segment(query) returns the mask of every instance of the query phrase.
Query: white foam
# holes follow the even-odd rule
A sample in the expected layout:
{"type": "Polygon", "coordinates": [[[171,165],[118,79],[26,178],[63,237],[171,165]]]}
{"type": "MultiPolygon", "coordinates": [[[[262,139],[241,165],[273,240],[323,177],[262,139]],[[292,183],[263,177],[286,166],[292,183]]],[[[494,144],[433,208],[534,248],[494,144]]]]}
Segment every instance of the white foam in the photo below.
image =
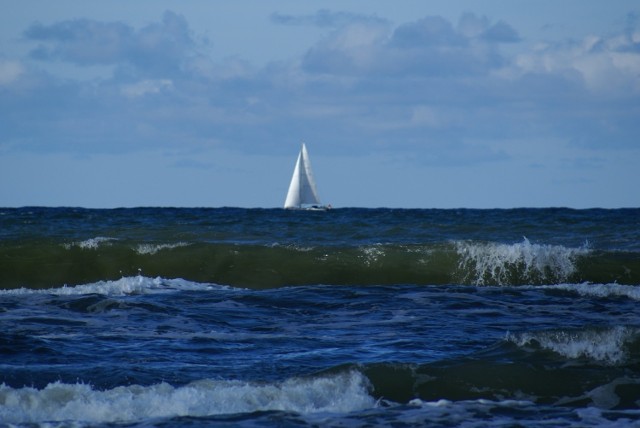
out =
{"type": "Polygon", "coordinates": [[[234,381],[200,380],[178,388],[165,383],[148,386],[125,386],[103,391],[95,390],[90,385],[53,383],[41,390],[27,387],[16,389],[4,385],[0,386],[0,420],[6,423],[28,423],[70,421],[94,423],[132,422],[153,418],[165,418],[185,416],[197,417],[214,415],[276,410],[306,414],[322,412],[345,413],[375,407],[376,402],[368,393],[368,380],[358,372],[351,372],[306,379],[296,378],[279,383],[262,384],[234,381]]]}
{"type": "MultiPolygon", "coordinates": [[[[511,400],[498,401],[482,399],[474,400],[453,401],[442,399],[435,401],[425,401],[418,399],[414,399],[409,402],[408,411],[404,412],[407,416],[411,415],[410,421],[412,426],[432,425],[441,426],[462,426],[466,427],[504,426],[520,425],[518,420],[508,416],[508,412],[495,410],[514,409],[522,414],[536,407],[532,402],[511,400]]],[[[404,419],[408,419],[404,414],[404,419]]]]}
{"type": "Polygon", "coordinates": [[[414,399],[396,420],[399,425],[403,423],[412,426],[459,426],[468,428],[494,426],[529,426],[598,427],[622,427],[633,426],[640,416],[640,412],[635,409],[615,411],[615,417],[609,412],[597,407],[584,407],[576,408],[560,406],[544,405],[530,401],[514,400],[488,400],[484,399],[457,401],[440,400],[431,402],[414,399]]]}
{"type": "Polygon", "coordinates": [[[214,288],[227,288],[222,286],[193,282],[181,279],[166,279],[158,277],[152,278],[139,275],[134,277],[124,277],[120,279],[111,281],[102,281],[70,287],[66,285],[58,288],[38,289],[23,288],[7,290],[0,290],[0,295],[33,294],[70,295],[100,294],[111,296],[118,296],[134,294],[143,294],[158,293],[179,290],[210,290],[214,288]]]}
{"type": "Polygon", "coordinates": [[[508,333],[506,339],[521,347],[528,346],[536,343],[541,347],[571,359],[586,358],[608,365],[617,365],[625,362],[628,357],[627,344],[637,338],[640,334],[640,329],[620,326],[604,329],[570,330],[562,330],[535,332],[508,333]]]}
{"type": "Polygon", "coordinates": [[[383,248],[379,245],[373,245],[375,246],[362,247],[360,248],[361,256],[358,257],[363,260],[366,266],[370,266],[377,263],[380,258],[384,257],[385,253],[383,248]]]}
{"type": "Polygon", "coordinates": [[[578,284],[562,284],[541,286],[538,288],[553,289],[574,292],[579,294],[582,296],[606,298],[609,297],[625,297],[634,300],[640,300],[640,286],[636,286],[619,284],[614,283],[606,284],[582,283],[578,284]]]}
{"type": "Polygon", "coordinates": [[[111,241],[117,240],[117,238],[103,237],[98,237],[92,238],[82,241],[78,241],[68,244],[63,244],[64,248],[69,249],[73,247],[78,247],[82,249],[97,250],[102,244],[107,244],[111,241]]]}
{"type": "Polygon", "coordinates": [[[522,242],[513,244],[483,243],[461,241],[455,242],[457,254],[461,257],[459,264],[459,269],[467,274],[472,282],[479,285],[491,284],[506,285],[512,283],[511,277],[514,271],[518,271],[523,280],[538,280],[558,282],[566,281],[576,270],[575,262],[578,257],[589,253],[586,243],[582,248],[568,248],[564,246],[533,244],[525,237],[522,242]]]}
{"type": "Polygon", "coordinates": [[[136,252],[141,255],[151,255],[155,254],[160,251],[173,249],[188,246],[189,244],[185,242],[180,242],[172,244],[139,244],[135,249],[136,252]]]}
{"type": "Polygon", "coordinates": [[[273,242],[275,243],[268,244],[268,247],[273,248],[277,248],[279,247],[295,251],[296,252],[310,252],[312,251],[316,248],[312,246],[304,246],[298,243],[293,243],[281,244],[277,242],[273,242]]]}

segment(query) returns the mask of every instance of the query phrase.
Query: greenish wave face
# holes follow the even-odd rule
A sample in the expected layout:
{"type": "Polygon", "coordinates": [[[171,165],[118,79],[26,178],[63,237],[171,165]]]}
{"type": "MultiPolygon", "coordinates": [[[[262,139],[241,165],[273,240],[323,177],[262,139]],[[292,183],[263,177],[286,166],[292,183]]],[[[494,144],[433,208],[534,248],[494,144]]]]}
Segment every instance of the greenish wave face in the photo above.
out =
{"type": "Polygon", "coordinates": [[[21,287],[41,288],[83,284],[105,279],[111,280],[141,274],[151,277],[176,278],[233,286],[259,288],[317,284],[383,285],[390,284],[415,284],[426,285],[459,284],[480,286],[535,285],[590,282],[640,285],[640,259],[637,253],[592,251],[586,247],[568,248],[562,246],[532,244],[527,240],[512,244],[466,241],[430,244],[383,244],[364,246],[269,245],[193,243],[184,241],[155,243],[117,240],[113,238],[93,238],[85,241],[52,243],[48,241],[0,246],[0,287],[7,289],[21,287]]]}

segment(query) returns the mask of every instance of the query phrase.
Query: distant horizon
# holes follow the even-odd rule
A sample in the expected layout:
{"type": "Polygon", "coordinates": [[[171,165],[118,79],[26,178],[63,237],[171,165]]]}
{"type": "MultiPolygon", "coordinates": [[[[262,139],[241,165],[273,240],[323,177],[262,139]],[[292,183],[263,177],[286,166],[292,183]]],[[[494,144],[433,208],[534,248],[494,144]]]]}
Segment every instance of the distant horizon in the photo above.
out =
{"type": "MultiPolygon", "coordinates": [[[[587,210],[627,210],[640,209],[640,206],[606,207],[584,207],[580,208],[564,206],[514,207],[413,207],[359,206],[332,206],[327,211],[346,209],[379,210],[482,210],[572,210],[576,211],[587,210]]],[[[270,207],[216,206],[125,206],[103,207],[67,206],[26,205],[24,206],[0,206],[0,209],[28,209],[32,208],[37,209],[70,209],[93,210],[143,209],[230,209],[253,210],[263,210],[302,211],[306,210],[288,209],[276,206],[270,207]]]]}

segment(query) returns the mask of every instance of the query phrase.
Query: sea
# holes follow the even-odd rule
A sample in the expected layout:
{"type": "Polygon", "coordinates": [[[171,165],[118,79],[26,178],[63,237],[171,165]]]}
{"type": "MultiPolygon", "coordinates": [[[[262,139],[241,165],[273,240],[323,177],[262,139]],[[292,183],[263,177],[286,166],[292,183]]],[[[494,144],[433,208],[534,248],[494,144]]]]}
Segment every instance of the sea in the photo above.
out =
{"type": "Polygon", "coordinates": [[[333,209],[321,212],[274,209],[209,208],[146,208],[94,209],[25,207],[0,209],[0,426],[5,427],[507,427],[575,427],[640,426],[640,209],[333,209]]]}

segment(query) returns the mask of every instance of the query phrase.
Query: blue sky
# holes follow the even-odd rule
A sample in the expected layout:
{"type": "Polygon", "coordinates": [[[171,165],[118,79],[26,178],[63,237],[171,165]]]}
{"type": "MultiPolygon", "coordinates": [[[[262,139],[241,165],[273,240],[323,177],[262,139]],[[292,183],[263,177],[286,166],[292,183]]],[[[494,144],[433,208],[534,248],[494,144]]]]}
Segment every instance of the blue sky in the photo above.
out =
{"type": "Polygon", "coordinates": [[[336,206],[441,208],[544,207],[640,207],[640,8],[636,1],[399,1],[168,1],[0,1],[0,207],[33,205],[101,207],[140,206],[203,206],[282,207],[300,143],[306,141],[322,201],[336,206]]]}

